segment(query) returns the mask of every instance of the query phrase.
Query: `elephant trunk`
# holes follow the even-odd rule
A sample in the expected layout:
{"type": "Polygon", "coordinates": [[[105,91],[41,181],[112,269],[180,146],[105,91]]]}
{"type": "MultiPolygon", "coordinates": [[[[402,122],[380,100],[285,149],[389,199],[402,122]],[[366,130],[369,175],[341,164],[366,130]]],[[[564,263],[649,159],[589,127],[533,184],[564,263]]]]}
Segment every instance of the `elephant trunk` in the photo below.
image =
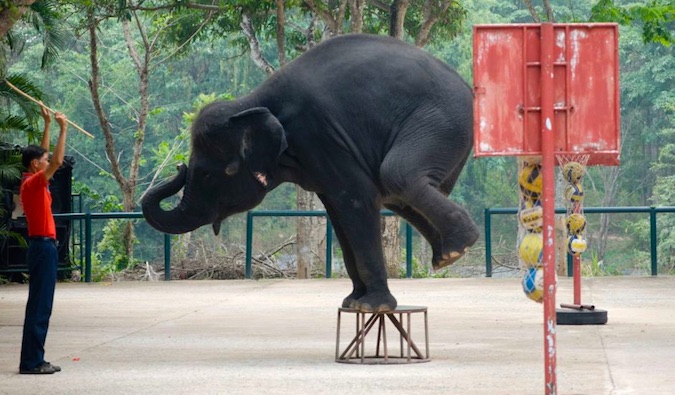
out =
{"type": "Polygon", "coordinates": [[[170,180],[147,191],[143,197],[141,203],[143,213],[146,220],[152,227],[162,232],[172,234],[182,234],[193,230],[208,222],[196,216],[192,215],[186,211],[185,195],[181,202],[174,208],[168,211],[163,210],[160,206],[160,202],[164,199],[177,193],[186,184],[188,168],[183,164],[178,169],[178,174],[170,180]]]}

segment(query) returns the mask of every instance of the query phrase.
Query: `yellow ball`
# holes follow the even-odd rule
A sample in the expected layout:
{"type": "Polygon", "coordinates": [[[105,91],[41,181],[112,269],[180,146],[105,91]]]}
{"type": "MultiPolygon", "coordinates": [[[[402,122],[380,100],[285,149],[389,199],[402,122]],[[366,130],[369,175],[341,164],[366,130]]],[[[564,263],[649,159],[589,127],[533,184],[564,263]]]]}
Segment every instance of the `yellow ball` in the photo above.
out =
{"type": "Polygon", "coordinates": [[[537,164],[526,164],[522,169],[519,175],[519,186],[524,196],[537,200],[542,191],[543,181],[542,183],[541,165],[537,164]]]}
{"type": "Polygon", "coordinates": [[[544,273],[543,268],[539,267],[534,267],[528,269],[525,274],[522,282],[523,290],[527,297],[536,302],[540,303],[543,301],[544,291],[544,273]]]}
{"type": "Polygon", "coordinates": [[[580,202],[583,200],[584,196],[582,185],[578,183],[568,185],[565,189],[564,194],[565,199],[569,202],[580,202]]]}
{"type": "Polygon", "coordinates": [[[586,221],[585,217],[581,214],[577,213],[573,213],[567,217],[566,222],[566,227],[569,235],[577,235],[583,233],[586,227],[586,221]]]}
{"type": "Polygon", "coordinates": [[[532,231],[541,231],[543,223],[543,210],[539,201],[525,201],[521,206],[518,214],[518,218],[521,225],[526,229],[532,231]]]}
{"type": "Polygon", "coordinates": [[[579,255],[584,252],[587,248],[587,242],[582,236],[578,235],[568,237],[568,252],[572,255],[579,255]]]}
{"type": "Polygon", "coordinates": [[[519,246],[519,256],[526,266],[530,267],[539,265],[542,261],[543,247],[543,239],[541,233],[528,233],[522,240],[519,246]]]}
{"type": "Polygon", "coordinates": [[[569,162],[563,166],[562,174],[564,179],[570,183],[577,183],[585,174],[585,170],[584,166],[577,162],[569,162]]]}

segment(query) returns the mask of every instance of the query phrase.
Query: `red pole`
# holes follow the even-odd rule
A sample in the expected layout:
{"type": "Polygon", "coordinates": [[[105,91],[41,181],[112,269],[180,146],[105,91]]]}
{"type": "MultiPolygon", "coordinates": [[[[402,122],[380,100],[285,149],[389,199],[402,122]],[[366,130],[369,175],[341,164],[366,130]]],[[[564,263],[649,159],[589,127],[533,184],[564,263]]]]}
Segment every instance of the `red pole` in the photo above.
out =
{"type": "Polygon", "coordinates": [[[541,51],[541,122],[543,197],[543,238],[544,242],[543,251],[544,283],[544,338],[545,372],[545,394],[552,395],[557,394],[556,365],[556,300],[555,255],[555,187],[554,168],[555,164],[554,151],[555,140],[554,127],[553,66],[554,32],[553,23],[542,23],[540,39],[541,51]]]}
{"type": "Polygon", "coordinates": [[[581,272],[580,268],[581,262],[581,258],[578,254],[573,257],[573,272],[574,294],[574,305],[581,305],[581,272]]]}

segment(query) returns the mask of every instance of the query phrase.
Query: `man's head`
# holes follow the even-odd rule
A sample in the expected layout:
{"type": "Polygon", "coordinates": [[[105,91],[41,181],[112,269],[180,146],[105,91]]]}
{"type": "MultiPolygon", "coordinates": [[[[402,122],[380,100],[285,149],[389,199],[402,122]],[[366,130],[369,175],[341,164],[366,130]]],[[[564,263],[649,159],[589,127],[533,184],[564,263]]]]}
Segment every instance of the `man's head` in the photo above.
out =
{"type": "Polygon", "coordinates": [[[25,168],[30,172],[34,173],[47,168],[49,164],[49,152],[42,147],[34,145],[30,145],[22,149],[22,163],[25,168]]]}

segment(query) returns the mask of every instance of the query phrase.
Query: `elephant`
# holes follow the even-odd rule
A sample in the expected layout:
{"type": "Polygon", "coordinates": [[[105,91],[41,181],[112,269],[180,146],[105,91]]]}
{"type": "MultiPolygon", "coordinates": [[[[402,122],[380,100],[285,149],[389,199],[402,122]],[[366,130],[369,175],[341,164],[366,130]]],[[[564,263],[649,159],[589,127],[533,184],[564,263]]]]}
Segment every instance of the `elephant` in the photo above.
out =
{"type": "Polygon", "coordinates": [[[353,285],[352,292],[342,301],[342,306],[362,312],[382,313],[394,310],[398,305],[388,286],[380,227],[382,207],[388,208],[414,226],[431,245],[433,269],[453,264],[477,241],[480,232],[466,210],[448,198],[469,156],[473,142],[473,93],[469,85],[448,65],[424,51],[393,37],[363,34],[350,34],[327,39],[278,70],[248,94],[232,101],[216,101],[203,107],[191,126],[191,155],[187,165],[179,166],[177,174],[164,183],[147,189],[141,201],[144,217],[152,227],[169,234],[181,234],[211,223],[217,236],[222,221],[231,215],[253,209],[262,201],[266,194],[284,182],[294,183],[316,194],[325,207],[344,255],[344,265],[353,285]],[[166,211],[160,205],[162,200],[179,192],[183,188],[183,195],[179,203],[166,211]]]}

